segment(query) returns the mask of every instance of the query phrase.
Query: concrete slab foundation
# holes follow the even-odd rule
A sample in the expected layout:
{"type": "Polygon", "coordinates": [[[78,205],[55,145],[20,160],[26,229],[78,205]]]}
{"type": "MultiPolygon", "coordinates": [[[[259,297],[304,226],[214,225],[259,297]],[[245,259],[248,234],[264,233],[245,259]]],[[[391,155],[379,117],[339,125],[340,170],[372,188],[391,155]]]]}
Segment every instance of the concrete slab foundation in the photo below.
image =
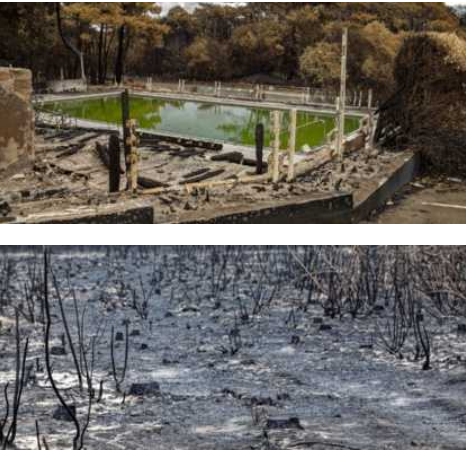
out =
{"type": "Polygon", "coordinates": [[[368,219],[372,213],[385,206],[388,201],[402,188],[409,183],[419,174],[420,166],[420,153],[409,153],[400,162],[390,174],[380,180],[377,185],[368,189],[356,199],[356,204],[353,213],[353,222],[358,223],[368,219]]]}
{"type": "Polygon", "coordinates": [[[188,219],[180,223],[195,224],[308,224],[328,224],[349,223],[352,217],[353,205],[352,195],[348,194],[324,195],[307,195],[292,201],[276,202],[269,205],[262,205],[255,207],[238,208],[233,210],[219,211],[210,215],[192,220],[188,219]]]}
{"type": "Polygon", "coordinates": [[[122,209],[121,207],[105,208],[90,210],[76,211],[73,213],[56,214],[51,216],[38,216],[34,218],[30,218],[22,223],[51,224],[154,224],[154,211],[153,207],[147,206],[140,207],[130,207],[127,209],[122,209]]]}

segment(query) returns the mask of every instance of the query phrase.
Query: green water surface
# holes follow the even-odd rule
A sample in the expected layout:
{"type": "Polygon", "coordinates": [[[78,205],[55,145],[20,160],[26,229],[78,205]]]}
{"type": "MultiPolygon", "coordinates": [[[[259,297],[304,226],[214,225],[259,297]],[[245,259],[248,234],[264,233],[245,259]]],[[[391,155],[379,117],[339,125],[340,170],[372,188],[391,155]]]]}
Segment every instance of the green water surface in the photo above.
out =
{"type": "MultiPolygon", "coordinates": [[[[240,106],[224,105],[141,97],[131,97],[130,103],[131,117],[136,119],[140,128],[158,132],[162,132],[177,136],[219,141],[248,146],[255,146],[255,127],[260,122],[264,124],[266,131],[265,145],[270,146],[269,126],[270,122],[270,110],[240,106]]],[[[106,97],[81,100],[67,101],[45,104],[45,110],[59,112],[75,118],[112,124],[121,124],[121,106],[119,97],[106,97]]],[[[324,144],[327,134],[335,127],[334,116],[298,111],[297,120],[297,150],[305,150],[324,144]]],[[[289,113],[284,113],[282,121],[281,147],[285,149],[288,145],[289,113]]],[[[346,122],[346,134],[355,131],[359,126],[359,117],[347,117],[346,122]]]]}

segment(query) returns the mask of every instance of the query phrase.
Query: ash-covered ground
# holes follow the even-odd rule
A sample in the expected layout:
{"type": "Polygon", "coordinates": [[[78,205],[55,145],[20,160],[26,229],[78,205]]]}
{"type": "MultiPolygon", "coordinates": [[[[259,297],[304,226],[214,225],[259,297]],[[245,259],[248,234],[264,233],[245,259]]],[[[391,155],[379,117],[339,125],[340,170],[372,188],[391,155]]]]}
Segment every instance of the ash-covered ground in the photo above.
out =
{"type": "MultiPolygon", "coordinates": [[[[79,349],[79,334],[83,339],[85,356],[76,356],[82,366],[86,358],[92,377],[94,393],[88,429],[84,436],[84,448],[100,450],[137,449],[191,450],[304,449],[464,449],[466,445],[466,388],[464,316],[455,313],[461,302],[451,303],[452,308],[438,308],[420,291],[425,328],[431,340],[431,370],[422,370],[423,351],[415,361],[416,340],[411,326],[401,348],[392,356],[386,345],[394,328],[394,293],[392,274],[398,278],[417,269],[393,273],[394,261],[421,263],[428,260],[409,249],[408,261],[396,249],[312,248],[162,247],[116,248],[51,249],[48,288],[51,317],[52,374],[68,405],[76,405],[78,418],[83,428],[89,407],[86,377],[80,394],[78,379],[59,307],[57,289],[62,298],[73,344],[79,349]],[[360,288],[365,272],[372,278],[378,268],[387,272],[373,302],[360,288]],[[114,347],[117,379],[124,378],[119,393],[114,379],[111,356],[111,329],[116,337],[114,347]],[[128,324],[128,369],[123,378],[126,325],[128,324]],[[142,393],[139,384],[153,383],[151,393],[142,393]],[[334,282],[331,273],[347,282],[334,282]],[[369,273],[361,264],[367,260],[369,273]],[[358,309],[355,302],[365,298],[358,309]]],[[[30,338],[15,444],[18,449],[37,449],[35,420],[50,449],[71,449],[75,427],[66,417],[54,418],[59,402],[51,387],[44,355],[45,327],[43,323],[43,256],[40,249],[15,251],[3,250],[0,256],[2,282],[0,292],[0,390],[9,382],[9,397],[12,402],[16,368],[15,307],[19,309],[20,335],[23,349],[26,337],[30,338]],[[34,299],[33,313],[28,300],[34,299]]],[[[428,268],[428,279],[443,266],[439,255],[437,269],[428,268]]],[[[0,402],[0,424],[5,412],[5,399],[2,394],[0,402]]]]}

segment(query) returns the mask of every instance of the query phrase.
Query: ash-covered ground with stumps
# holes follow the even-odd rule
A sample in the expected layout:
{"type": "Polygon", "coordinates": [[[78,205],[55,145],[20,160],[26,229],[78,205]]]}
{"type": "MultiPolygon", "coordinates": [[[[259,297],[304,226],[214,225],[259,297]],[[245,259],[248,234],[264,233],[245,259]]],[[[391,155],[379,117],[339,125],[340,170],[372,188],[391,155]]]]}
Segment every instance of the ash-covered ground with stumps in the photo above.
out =
{"type": "Polygon", "coordinates": [[[74,448],[95,449],[236,450],[259,449],[465,449],[466,441],[465,272],[465,248],[426,247],[317,247],[124,247],[52,248],[46,251],[47,269],[42,248],[2,248],[0,258],[0,420],[5,440],[11,424],[17,374],[17,339],[20,345],[19,377],[27,337],[30,343],[25,358],[14,447],[18,449],[72,449],[77,426],[62,406],[51,384],[50,374],[69,409],[76,407],[75,419],[80,424],[81,442],[74,448]],[[5,384],[10,410],[6,423],[5,384]],[[44,288],[44,272],[48,272],[47,292],[44,288]],[[18,336],[14,310],[18,311],[18,336]],[[50,356],[47,366],[46,347],[50,356]]]}

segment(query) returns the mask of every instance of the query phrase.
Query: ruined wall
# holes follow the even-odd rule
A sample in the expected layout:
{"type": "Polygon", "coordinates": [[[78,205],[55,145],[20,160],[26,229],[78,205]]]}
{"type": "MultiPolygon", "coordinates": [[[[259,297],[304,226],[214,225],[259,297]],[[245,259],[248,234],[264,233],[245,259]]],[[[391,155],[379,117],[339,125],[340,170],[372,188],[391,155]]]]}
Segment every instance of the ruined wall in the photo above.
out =
{"type": "Polygon", "coordinates": [[[31,102],[32,92],[32,76],[31,71],[24,69],[0,68],[0,170],[5,168],[23,158],[30,157],[34,157],[34,113],[31,102]]]}

